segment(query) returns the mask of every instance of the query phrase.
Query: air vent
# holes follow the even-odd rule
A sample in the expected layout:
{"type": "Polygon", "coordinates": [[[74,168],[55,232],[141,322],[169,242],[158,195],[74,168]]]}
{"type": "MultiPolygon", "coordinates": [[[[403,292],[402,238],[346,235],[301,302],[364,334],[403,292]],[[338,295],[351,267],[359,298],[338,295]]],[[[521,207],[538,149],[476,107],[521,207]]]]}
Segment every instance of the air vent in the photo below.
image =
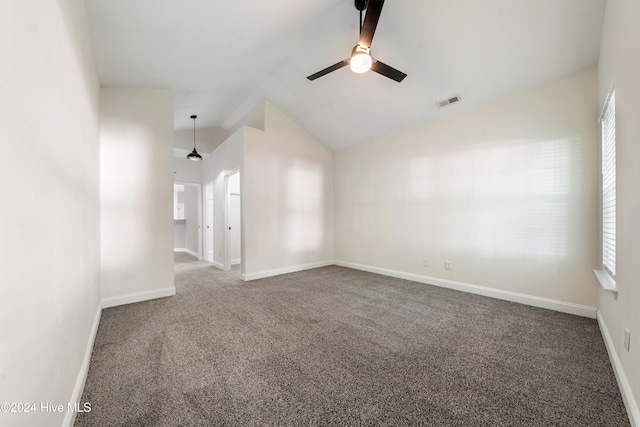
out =
{"type": "Polygon", "coordinates": [[[451,104],[461,101],[460,95],[456,95],[443,100],[441,100],[436,102],[438,108],[443,108],[451,104]]]}

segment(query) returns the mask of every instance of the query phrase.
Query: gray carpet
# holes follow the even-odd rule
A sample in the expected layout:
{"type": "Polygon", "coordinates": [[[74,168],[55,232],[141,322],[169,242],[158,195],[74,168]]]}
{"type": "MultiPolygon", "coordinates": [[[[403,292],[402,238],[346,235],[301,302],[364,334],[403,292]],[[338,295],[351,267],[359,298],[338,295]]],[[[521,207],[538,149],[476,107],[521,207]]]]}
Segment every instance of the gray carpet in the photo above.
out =
{"type": "Polygon", "coordinates": [[[92,403],[92,412],[78,414],[75,426],[184,426],[341,425],[517,426],[536,425],[575,426],[625,426],[629,423],[596,321],[555,312],[333,266],[243,283],[237,271],[226,273],[184,254],[176,254],[175,276],[178,294],[174,297],[106,309],[102,315],[82,401],[92,403]]]}

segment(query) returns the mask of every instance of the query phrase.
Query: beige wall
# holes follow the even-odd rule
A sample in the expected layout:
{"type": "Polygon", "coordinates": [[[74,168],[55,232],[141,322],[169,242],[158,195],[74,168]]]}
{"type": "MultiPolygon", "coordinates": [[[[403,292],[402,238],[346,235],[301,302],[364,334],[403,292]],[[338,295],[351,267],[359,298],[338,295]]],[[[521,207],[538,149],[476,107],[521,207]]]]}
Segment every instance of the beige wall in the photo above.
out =
{"type": "Polygon", "coordinates": [[[599,307],[602,321],[609,332],[615,353],[612,357],[619,359],[628,390],[628,406],[632,407],[631,415],[635,421],[636,425],[640,425],[640,413],[638,409],[640,400],[640,199],[638,185],[640,181],[640,56],[636,41],[640,39],[640,2],[632,0],[607,0],[598,73],[598,106],[601,107],[608,91],[614,84],[616,89],[617,193],[617,246],[616,283],[619,290],[616,299],[614,294],[599,290],[599,307]],[[629,328],[631,335],[630,352],[623,348],[624,328],[629,328]]]}
{"type": "MultiPolygon", "coordinates": [[[[196,148],[199,153],[210,153],[228,137],[228,133],[223,129],[219,127],[207,128],[198,128],[196,119],[196,148]]],[[[194,146],[194,133],[193,129],[188,129],[184,130],[178,130],[174,131],[174,147],[185,151],[188,153],[192,151],[194,146]]]]}
{"type": "Polygon", "coordinates": [[[245,127],[242,185],[243,245],[244,259],[243,278],[250,279],[290,271],[333,260],[333,154],[324,146],[267,100],[264,105],[264,131],[245,127]]]}
{"type": "Polygon", "coordinates": [[[81,0],[44,2],[36,0],[2,1],[0,16],[0,50],[2,57],[0,68],[0,178],[3,184],[0,218],[0,392],[1,402],[37,402],[37,413],[0,413],[0,423],[4,426],[55,426],[71,420],[73,413],[40,413],[40,402],[65,404],[75,399],[83,383],[88,361],[84,358],[97,326],[100,305],[99,272],[99,85],[87,27],[85,2],[81,0]]]}
{"type": "Polygon", "coordinates": [[[596,71],[591,69],[528,90],[375,140],[335,154],[335,256],[337,260],[589,306],[596,306],[598,285],[592,272],[596,262],[597,226],[597,132],[596,71]],[[452,270],[445,270],[445,261],[452,261],[452,270]],[[429,267],[423,266],[424,258],[429,259],[429,267]]]}
{"type": "Polygon", "coordinates": [[[202,182],[203,166],[203,161],[194,161],[187,159],[186,155],[182,157],[173,156],[173,173],[174,181],[179,182],[200,183],[202,182]]]}
{"type": "Polygon", "coordinates": [[[100,112],[101,122],[100,136],[101,146],[100,157],[101,195],[101,283],[102,297],[108,306],[134,301],[129,297],[133,294],[145,299],[175,293],[173,271],[173,91],[165,89],[135,89],[103,88],[101,92],[100,112]]]}

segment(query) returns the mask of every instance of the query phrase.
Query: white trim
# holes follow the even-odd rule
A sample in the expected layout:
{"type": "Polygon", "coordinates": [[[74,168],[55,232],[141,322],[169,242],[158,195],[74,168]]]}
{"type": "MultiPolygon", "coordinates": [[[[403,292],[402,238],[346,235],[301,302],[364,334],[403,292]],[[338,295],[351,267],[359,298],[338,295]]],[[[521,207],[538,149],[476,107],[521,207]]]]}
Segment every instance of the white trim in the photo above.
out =
{"type": "Polygon", "coordinates": [[[640,427],[640,411],[638,405],[634,399],[631,387],[626,377],[616,350],[603,317],[599,310],[597,313],[597,319],[613,369],[631,425],[635,427],[640,427]]]}
{"type": "Polygon", "coordinates": [[[241,264],[241,259],[239,258],[237,259],[232,259],[231,261],[231,265],[237,265],[241,264]]]}
{"type": "Polygon", "coordinates": [[[202,260],[204,256],[203,241],[203,230],[204,226],[203,221],[203,208],[202,203],[203,185],[199,183],[199,194],[197,206],[198,212],[197,211],[198,225],[198,254],[197,256],[199,260],[202,260]]]}
{"type": "Polygon", "coordinates": [[[186,248],[174,248],[174,253],[187,253],[201,260],[201,258],[199,254],[193,251],[186,248]]]}
{"type": "Polygon", "coordinates": [[[248,281],[270,277],[295,272],[317,268],[322,267],[330,266],[335,264],[335,262],[331,260],[326,261],[322,261],[313,263],[297,265],[277,269],[269,270],[253,273],[246,274],[242,274],[242,281],[248,281]]]}
{"type": "Polygon", "coordinates": [[[212,264],[217,268],[221,270],[225,271],[224,264],[221,263],[217,261],[213,261],[212,264]]]}
{"type": "Polygon", "coordinates": [[[106,298],[102,300],[102,308],[107,308],[122,305],[139,302],[160,298],[172,296],[176,294],[176,290],[174,286],[147,291],[137,292],[120,296],[106,298]]]}
{"type": "Polygon", "coordinates": [[[494,298],[552,310],[556,311],[595,319],[597,310],[595,307],[588,306],[557,300],[502,290],[471,284],[410,273],[347,262],[341,261],[335,261],[336,265],[393,277],[460,291],[494,298]]]}
{"type": "Polygon", "coordinates": [[[593,270],[597,278],[603,289],[607,291],[616,293],[618,292],[615,280],[604,270],[593,270]]]}
{"type": "MultiPolygon", "coordinates": [[[[89,335],[83,360],[70,398],[68,403],[80,402],[83,392],[88,372],[95,339],[100,321],[101,317],[102,308],[101,304],[98,304],[94,320],[89,335]]],[[[66,411],[62,426],[70,427],[74,424],[76,416],[76,412],[70,411],[66,411]]]]}
{"type": "Polygon", "coordinates": [[[615,84],[612,84],[608,91],[604,101],[602,105],[600,113],[598,117],[598,125],[602,121],[606,107],[610,102],[613,92],[614,94],[615,88],[615,84]]]}

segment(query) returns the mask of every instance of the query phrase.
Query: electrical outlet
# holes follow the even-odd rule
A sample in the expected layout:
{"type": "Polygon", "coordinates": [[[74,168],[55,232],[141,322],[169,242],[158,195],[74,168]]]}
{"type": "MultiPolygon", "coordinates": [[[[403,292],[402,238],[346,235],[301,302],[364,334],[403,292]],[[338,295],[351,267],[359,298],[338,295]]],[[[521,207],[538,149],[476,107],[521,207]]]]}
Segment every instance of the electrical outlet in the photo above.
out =
{"type": "Polygon", "coordinates": [[[452,270],[452,262],[450,261],[445,261],[445,269],[448,270],[452,270]]]}
{"type": "Polygon", "coordinates": [[[424,258],[423,261],[423,265],[426,267],[430,266],[429,265],[429,260],[426,258],[424,258]]]}
{"type": "Polygon", "coordinates": [[[628,351],[630,351],[630,332],[629,328],[625,328],[624,331],[624,348],[628,351]]]}

